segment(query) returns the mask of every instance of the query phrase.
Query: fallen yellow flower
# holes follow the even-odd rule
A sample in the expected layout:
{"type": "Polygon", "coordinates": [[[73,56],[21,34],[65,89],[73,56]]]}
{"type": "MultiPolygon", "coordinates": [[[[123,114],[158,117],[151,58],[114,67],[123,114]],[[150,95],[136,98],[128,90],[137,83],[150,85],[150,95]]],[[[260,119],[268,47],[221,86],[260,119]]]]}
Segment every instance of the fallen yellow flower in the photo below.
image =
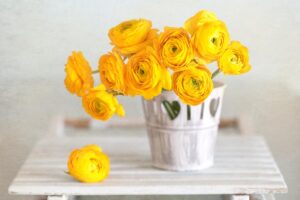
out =
{"type": "Polygon", "coordinates": [[[68,162],[68,166],[69,174],[75,178],[76,179],[82,182],[87,182],[91,183],[95,182],[99,182],[103,180],[108,176],[110,169],[110,163],[109,159],[107,155],[103,153],[100,147],[96,145],[88,145],[80,149],[76,149],[72,151],[69,157],[68,162]]]}

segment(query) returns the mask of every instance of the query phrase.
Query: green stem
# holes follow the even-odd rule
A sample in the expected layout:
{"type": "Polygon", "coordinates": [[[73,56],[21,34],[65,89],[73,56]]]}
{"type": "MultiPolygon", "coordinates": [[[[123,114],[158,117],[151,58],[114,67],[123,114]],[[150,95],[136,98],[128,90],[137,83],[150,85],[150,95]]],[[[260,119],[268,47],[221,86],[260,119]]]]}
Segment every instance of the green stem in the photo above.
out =
{"type": "Polygon", "coordinates": [[[123,96],[124,94],[120,92],[112,90],[108,90],[106,91],[114,96],[121,95],[123,96]]]}
{"type": "Polygon", "coordinates": [[[218,69],[214,71],[212,75],[212,79],[214,79],[214,77],[216,77],[220,72],[220,70],[218,69]]]}
{"type": "Polygon", "coordinates": [[[189,105],[187,105],[187,116],[188,120],[191,120],[191,106],[189,105]]]}
{"type": "Polygon", "coordinates": [[[92,74],[98,73],[100,71],[98,70],[94,70],[93,69],[92,74]]]}
{"type": "Polygon", "coordinates": [[[68,174],[69,175],[71,174],[67,171],[64,171],[64,173],[68,174]]]}
{"type": "Polygon", "coordinates": [[[168,103],[165,99],[162,103],[163,103],[163,105],[165,108],[171,120],[175,119],[176,116],[172,108],[169,103],[169,101],[168,103]]]}

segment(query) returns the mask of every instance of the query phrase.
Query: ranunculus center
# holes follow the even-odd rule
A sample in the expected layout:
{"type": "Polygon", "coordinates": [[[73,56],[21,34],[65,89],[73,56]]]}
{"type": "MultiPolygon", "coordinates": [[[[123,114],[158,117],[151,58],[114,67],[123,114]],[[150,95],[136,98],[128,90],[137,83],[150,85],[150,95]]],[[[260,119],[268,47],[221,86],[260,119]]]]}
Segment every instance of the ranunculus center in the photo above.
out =
{"type": "Polygon", "coordinates": [[[234,54],[233,54],[230,60],[233,64],[239,64],[240,62],[240,57],[238,55],[234,54]]]}
{"type": "Polygon", "coordinates": [[[219,48],[217,47],[222,47],[223,43],[223,37],[224,37],[223,33],[219,32],[215,34],[211,39],[212,44],[216,47],[219,48]]]}
{"type": "Polygon", "coordinates": [[[217,38],[215,37],[214,36],[211,40],[212,43],[215,44],[216,44],[217,38]]]}
{"type": "Polygon", "coordinates": [[[147,68],[146,70],[147,66],[146,68],[143,64],[140,64],[138,67],[136,72],[138,77],[140,81],[145,81],[147,77],[147,68]]]}
{"type": "Polygon", "coordinates": [[[98,173],[100,171],[101,167],[100,163],[95,159],[93,158],[91,158],[90,161],[91,162],[90,167],[90,171],[93,173],[98,173]]]}
{"type": "Polygon", "coordinates": [[[96,99],[93,103],[94,111],[97,113],[101,113],[105,110],[104,109],[100,101],[96,99]]]}
{"type": "Polygon", "coordinates": [[[144,69],[140,68],[139,71],[140,74],[143,75],[144,75],[145,72],[144,69]]]}
{"type": "Polygon", "coordinates": [[[176,46],[172,46],[171,51],[172,49],[173,54],[174,53],[177,51],[177,47],[176,46]]]}
{"type": "Polygon", "coordinates": [[[131,23],[127,22],[129,23],[124,23],[120,28],[120,32],[123,32],[132,27],[132,23],[131,23]]]}
{"type": "Polygon", "coordinates": [[[200,81],[194,78],[191,78],[191,81],[193,88],[198,90],[200,87],[200,81]]]}

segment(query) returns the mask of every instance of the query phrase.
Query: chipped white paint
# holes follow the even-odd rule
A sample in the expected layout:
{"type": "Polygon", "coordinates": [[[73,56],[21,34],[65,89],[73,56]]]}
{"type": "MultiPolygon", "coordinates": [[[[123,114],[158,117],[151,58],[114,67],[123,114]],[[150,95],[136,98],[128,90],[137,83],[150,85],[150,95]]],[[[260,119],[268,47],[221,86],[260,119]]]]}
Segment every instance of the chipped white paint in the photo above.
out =
{"type": "Polygon", "coordinates": [[[174,92],[164,92],[159,96],[149,101],[143,99],[143,105],[146,121],[149,141],[150,143],[152,158],[152,164],[156,167],[171,170],[183,171],[200,170],[213,166],[214,160],[214,149],[218,131],[218,126],[220,119],[222,103],[225,86],[219,83],[215,83],[216,86],[205,102],[197,106],[190,106],[190,113],[186,104],[182,103],[174,92]],[[168,101],[171,106],[173,102],[178,102],[180,106],[179,112],[175,119],[170,119],[165,108],[162,103],[164,100],[168,101]]]}
{"type": "Polygon", "coordinates": [[[211,168],[198,172],[177,172],[161,170],[151,167],[150,156],[146,137],[128,136],[110,137],[112,136],[94,137],[65,137],[55,138],[51,136],[40,141],[36,146],[20,170],[9,189],[10,194],[41,195],[154,195],[211,194],[259,194],[282,193],[287,192],[287,187],[262,137],[220,136],[217,142],[215,161],[215,165],[211,168]],[[72,149],[91,143],[100,145],[109,156],[111,161],[111,171],[109,177],[104,182],[95,184],[87,184],[78,182],[64,172],[67,170],[67,158],[72,149]]]}

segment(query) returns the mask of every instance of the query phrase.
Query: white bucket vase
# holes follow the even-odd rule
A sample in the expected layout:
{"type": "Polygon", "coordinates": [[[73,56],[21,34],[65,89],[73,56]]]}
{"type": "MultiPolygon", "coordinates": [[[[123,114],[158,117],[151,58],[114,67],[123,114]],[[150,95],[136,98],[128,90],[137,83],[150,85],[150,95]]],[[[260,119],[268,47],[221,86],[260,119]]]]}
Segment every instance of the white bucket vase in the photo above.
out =
{"type": "Polygon", "coordinates": [[[212,166],[214,162],[214,150],[220,118],[223,97],[225,85],[219,83],[215,83],[215,87],[210,95],[202,104],[195,106],[189,106],[181,102],[174,92],[170,91],[165,91],[160,95],[151,100],[142,99],[143,106],[151,152],[152,158],[152,163],[154,167],[170,170],[183,171],[192,171],[204,169],[212,166]],[[175,109],[175,116],[171,119],[163,103],[166,103],[170,106],[175,109]]]}

